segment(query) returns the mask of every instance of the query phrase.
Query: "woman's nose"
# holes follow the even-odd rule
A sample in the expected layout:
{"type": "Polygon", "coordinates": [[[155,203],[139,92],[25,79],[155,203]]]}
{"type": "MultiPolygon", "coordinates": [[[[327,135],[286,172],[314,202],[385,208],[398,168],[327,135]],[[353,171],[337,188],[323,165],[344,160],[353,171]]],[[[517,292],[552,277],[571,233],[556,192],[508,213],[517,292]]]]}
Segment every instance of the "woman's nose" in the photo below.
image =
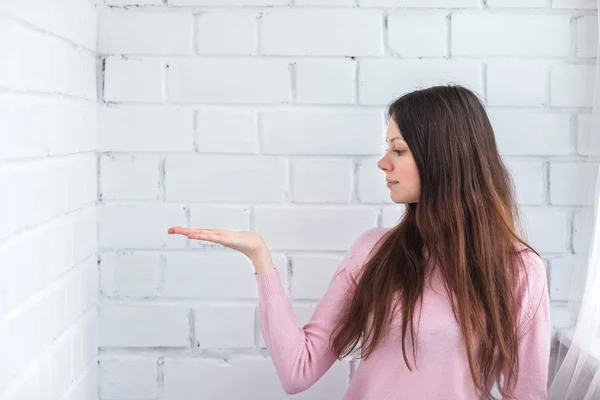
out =
{"type": "Polygon", "coordinates": [[[387,161],[385,156],[383,156],[377,163],[378,168],[384,171],[388,171],[389,169],[389,162],[387,161]]]}

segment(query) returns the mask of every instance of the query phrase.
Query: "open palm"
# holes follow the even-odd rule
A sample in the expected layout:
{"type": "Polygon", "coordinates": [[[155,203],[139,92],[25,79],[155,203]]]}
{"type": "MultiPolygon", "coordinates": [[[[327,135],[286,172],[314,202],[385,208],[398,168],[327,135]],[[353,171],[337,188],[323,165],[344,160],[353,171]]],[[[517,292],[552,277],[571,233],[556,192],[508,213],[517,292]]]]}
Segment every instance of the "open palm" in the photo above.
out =
{"type": "Polygon", "coordinates": [[[168,234],[178,234],[186,236],[190,239],[207,241],[219,244],[231,248],[240,252],[252,259],[258,255],[259,253],[267,248],[266,244],[262,237],[255,232],[249,231],[237,231],[222,229],[199,229],[180,227],[173,227],[168,230],[168,234]]]}

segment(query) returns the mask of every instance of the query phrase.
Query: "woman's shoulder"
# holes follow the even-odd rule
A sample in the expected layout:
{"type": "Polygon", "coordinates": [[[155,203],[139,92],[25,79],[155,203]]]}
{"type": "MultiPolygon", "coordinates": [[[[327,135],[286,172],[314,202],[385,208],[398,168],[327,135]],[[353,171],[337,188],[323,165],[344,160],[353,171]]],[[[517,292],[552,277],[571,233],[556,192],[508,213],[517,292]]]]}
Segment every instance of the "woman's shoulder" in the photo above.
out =
{"type": "Polygon", "coordinates": [[[520,286],[523,290],[521,303],[521,307],[528,319],[533,319],[541,303],[548,295],[548,281],[546,267],[542,258],[535,252],[524,246],[517,253],[521,258],[523,267],[520,279],[520,286]]]}
{"type": "Polygon", "coordinates": [[[373,247],[385,234],[391,230],[391,228],[377,227],[376,228],[372,228],[360,234],[353,245],[353,247],[358,245],[359,246],[366,247],[370,246],[373,247]]]}
{"type": "Polygon", "coordinates": [[[368,230],[364,232],[357,237],[344,257],[342,263],[351,277],[356,280],[358,274],[366,262],[372,251],[385,234],[390,231],[390,228],[377,227],[368,230]]]}

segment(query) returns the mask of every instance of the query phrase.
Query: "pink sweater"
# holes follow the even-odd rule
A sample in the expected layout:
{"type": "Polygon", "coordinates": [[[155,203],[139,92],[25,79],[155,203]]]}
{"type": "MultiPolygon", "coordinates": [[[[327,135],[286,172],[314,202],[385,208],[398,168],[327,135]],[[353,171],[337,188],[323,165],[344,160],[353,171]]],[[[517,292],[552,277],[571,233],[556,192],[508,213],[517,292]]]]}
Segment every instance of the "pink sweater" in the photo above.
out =
{"type": "MultiPolygon", "coordinates": [[[[402,355],[400,317],[394,318],[392,329],[369,360],[361,360],[343,400],[386,400],[399,399],[422,400],[436,399],[451,400],[467,400],[479,398],[472,381],[461,332],[443,290],[439,276],[425,287],[422,312],[418,335],[417,369],[409,372],[402,355]]],[[[344,298],[357,274],[377,240],[387,231],[383,228],[375,228],[362,234],[347,253],[333,277],[327,291],[307,324],[299,326],[290,301],[285,293],[277,270],[256,276],[259,292],[260,326],[278,376],[287,392],[292,394],[306,390],[322,377],[337,360],[328,345],[335,318],[341,310],[344,298]]],[[[515,397],[519,400],[547,399],[546,393],[550,346],[549,302],[544,263],[529,251],[527,261],[530,285],[524,298],[519,318],[522,337],[519,347],[520,369],[515,397]]],[[[412,361],[412,348],[409,340],[406,349],[412,361]]]]}

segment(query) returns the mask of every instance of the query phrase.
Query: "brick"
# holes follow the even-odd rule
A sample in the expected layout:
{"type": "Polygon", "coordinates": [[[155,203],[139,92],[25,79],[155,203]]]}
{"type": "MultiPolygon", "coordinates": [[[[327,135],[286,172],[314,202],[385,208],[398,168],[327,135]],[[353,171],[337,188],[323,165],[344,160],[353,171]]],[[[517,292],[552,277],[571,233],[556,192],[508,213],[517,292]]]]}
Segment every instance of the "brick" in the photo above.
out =
{"type": "Polygon", "coordinates": [[[491,8],[497,7],[502,8],[546,8],[548,5],[548,0],[487,0],[486,5],[491,8]]]}
{"type": "Polygon", "coordinates": [[[390,192],[390,189],[386,187],[385,173],[377,167],[377,163],[378,159],[374,158],[368,158],[364,159],[361,159],[358,169],[358,197],[361,203],[392,203],[390,192]]]}
{"type": "Polygon", "coordinates": [[[63,167],[65,174],[64,192],[65,198],[65,211],[70,212],[95,203],[97,199],[97,164],[95,154],[90,153],[88,154],[79,154],[71,156],[65,159],[63,167]]]}
{"type": "Polygon", "coordinates": [[[160,277],[161,259],[159,254],[149,253],[103,253],[101,256],[100,272],[102,294],[109,297],[126,298],[155,297],[158,293],[160,277]]]}
{"type": "Polygon", "coordinates": [[[146,11],[141,12],[134,9],[125,10],[112,8],[101,10],[98,20],[98,46],[101,53],[110,54],[192,54],[192,35],[193,15],[184,13],[160,11],[146,11]]]}
{"type": "Polygon", "coordinates": [[[97,209],[95,203],[79,210],[69,215],[69,218],[67,219],[68,229],[71,232],[67,240],[72,240],[73,251],[72,255],[73,259],[73,264],[66,264],[69,266],[74,265],[92,256],[97,254],[97,245],[98,241],[97,234],[97,209]]]}
{"type": "Polygon", "coordinates": [[[262,15],[261,26],[261,53],[269,55],[326,55],[349,56],[376,56],[382,54],[381,38],[382,20],[380,13],[362,10],[313,10],[297,9],[282,11],[270,11],[262,15]],[[312,28],[307,30],[307,25],[312,28]]]}
{"type": "Polygon", "coordinates": [[[98,373],[97,368],[88,368],[85,373],[81,376],[79,380],[74,383],[71,390],[68,394],[65,400],[83,400],[94,399],[98,394],[98,373]]]}
{"type": "Polygon", "coordinates": [[[85,319],[81,325],[81,330],[76,333],[74,340],[74,353],[73,370],[76,375],[85,371],[85,369],[93,365],[97,366],[97,360],[99,344],[99,319],[95,309],[90,313],[90,317],[85,319]]]}
{"type": "Polygon", "coordinates": [[[350,111],[317,110],[313,111],[279,111],[265,112],[260,116],[262,129],[263,147],[264,152],[268,154],[344,155],[361,155],[378,154],[381,146],[379,132],[383,132],[383,117],[380,111],[364,110],[355,109],[350,111]]]}
{"type": "Polygon", "coordinates": [[[0,186],[11,189],[0,199],[0,219],[2,223],[0,227],[0,240],[6,238],[17,230],[37,225],[65,212],[66,207],[64,187],[65,173],[62,163],[58,160],[47,159],[33,164],[6,164],[0,168],[0,186]],[[38,201],[43,197],[44,201],[38,201]]]}
{"type": "Polygon", "coordinates": [[[573,327],[575,322],[570,309],[569,305],[561,304],[557,304],[551,303],[550,306],[551,335],[553,337],[554,337],[565,328],[573,327]]]}
{"type": "Polygon", "coordinates": [[[296,0],[294,5],[301,6],[354,6],[354,0],[296,0]]]}
{"type": "Polygon", "coordinates": [[[163,4],[163,0],[105,0],[106,4],[114,6],[129,6],[150,5],[161,5],[163,4]]]}
{"type": "MultiPolygon", "coordinates": [[[[26,22],[44,30],[50,30],[51,26],[52,6],[46,2],[38,0],[4,0],[0,6],[0,12],[6,15],[26,22]],[[38,12],[33,12],[34,9],[38,12]]],[[[59,15],[58,10],[56,10],[55,15],[59,15]]],[[[5,21],[3,20],[3,26],[5,21]]]]}
{"type": "Polygon", "coordinates": [[[165,152],[174,151],[193,151],[193,123],[194,119],[192,110],[165,106],[110,106],[108,107],[99,107],[98,118],[98,146],[100,151],[122,151],[126,152],[155,151],[165,152]]]}
{"type": "Polygon", "coordinates": [[[186,238],[167,234],[168,229],[173,226],[185,226],[185,216],[183,207],[175,205],[163,204],[159,205],[129,206],[107,205],[99,207],[98,214],[98,229],[99,245],[102,249],[121,248],[141,249],[148,248],[181,248],[185,246],[186,238]]]}
{"type": "MultiPolygon", "coordinates": [[[[77,321],[71,332],[64,335],[69,337],[69,350],[70,357],[66,359],[65,364],[67,367],[64,369],[68,370],[73,377],[77,377],[82,372],[94,361],[96,361],[98,346],[94,351],[93,355],[87,359],[83,360],[82,336],[85,334],[89,335],[93,332],[89,331],[85,331],[83,321],[77,321]]],[[[96,317],[96,311],[94,308],[93,313],[95,319],[96,317]]],[[[89,353],[85,355],[89,357],[89,353]]]]}
{"type": "Polygon", "coordinates": [[[257,294],[255,284],[252,280],[253,267],[250,261],[243,254],[208,254],[188,253],[166,254],[166,262],[164,295],[170,297],[191,297],[215,299],[244,298],[256,298],[257,294]]]}
{"type": "Polygon", "coordinates": [[[598,163],[570,163],[552,162],[550,165],[550,200],[553,205],[593,205],[595,194],[595,184],[598,174],[598,163]]]}
{"type": "Polygon", "coordinates": [[[44,352],[66,327],[62,326],[57,319],[59,308],[57,307],[59,298],[65,298],[64,287],[55,287],[55,290],[43,292],[36,301],[31,302],[20,310],[13,313],[10,319],[3,319],[3,323],[0,327],[0,353],[6,361],[0,370],[0,393],[3,393],[28,366],[41,356],[44,352]],[[46,326],[43,331],[32,332],[31,326],[46,326]]]}
{"type": "Polygon", "coordinates": [[[75,268],[70,279],[65,283],[64,292],[60,292],[57,309],[57,329],[61,332],[65,330],[79,319],[81,315],[88,311],[94,311],[93,308],[97,304],[97,300],[99,291],[98,286],[97,258],[93,257],[88,259],[75,268]]]}
{"type": "Polygon", "coordinates": [[[392,52],[402,57],[442,57],[446,56],[448,49],[447,50],[448,15],[445,13],[428,13],[426,14],[393,14],[388,17],[388,41],[390,49],[392,52]]]}
{"type": "Polygon", "coordinates": [[[285,393],[278,379],[271,360],[262,358],[233,358],[227,361],[206,359],[172,359],[166,358],[164,368],[164,389],[166,397],[170,399],[189,400],[201,398],[230,400],[242,398],[271,399],[277,399],[284,398],[285,393]],[[253,382],[249,386],[248,382],[253,382]]]}
{"type": "Polygon", "coordinates": [[[316,208],[290,209],[278,208],[256,208],[255,213],[255,223],[256,231],[262,235],[271,250],[347,250],[355,239],[365,231],[376,226],[376,214],[374,210],[363,208],[328,209],[316,208]]]}
{"type": "Polygon", "coordinates": [[[165,176],[166,198],[171,201],[220,201],[243,202],[282,202],[286,184],[286,165],[283,159],[234,156],[214,156],[202,155],[200,156],[175,156],[167,158],[165,166],[165,176]],[[194,184],[190,185],[191,180],[194,184]]]}
{"type": "Polygon", "coordinates": [[[77,104],[47,99],[33,98],[25,94],[8,94],[0,95],[0,159],[9,159],[32,158],[92,151],[96,149],[96,104],[77,104]],[[37,115],[31,119],[30,115],[37,115]]]}
{"type": "Polygon", "coordinates": [[[571,8],[576,9],[597,9],[597,0],[552,0],[552,8],[567,9],[571,8]]]}
{"type": "Polygon", "coordinates": [[[550,271],[550,296],[552,300],[565,301],[581,301],[585,286],[585,268],[587,267],[588,257],[581,255],[565,255],[560,258],[552,259],[550,271]]]}
{"type": "Polygon", "coordinates": [[[289,101],[290,93],[289,65],[287,61],[276,59],[263,59],[257,58],[235,59],[231,58],[189,59],[180,58],[172,60],[167,71],[168,99],[172,101],[191,103],[217,102],[230,103],[284,103],[289,101]],[[237,79],[231,79],[233,75],[237,79]]]}
{"type": "Polygon", "coordinates": [[[561,253],[566,251],[568,242],[567,223],[568,214],[566,210],[558,208],[546,207],[522,207],[522,224],[527,233],[526,237],[538,251],[546,253],[561,253]]]}
{"type": "Polygon", "coordinates": [[[195,34],[197,38],[197,47],[196,49],[199,54],[235,54],[250,55],[255,53],[256,45],[255,32],[258,15],[254,13],[224,12],[209,12],[199,14],[195,34]],[[219,41],[214,39],[219,37],[219,41]]]}
{"type": "Polygon", "coordinates": [[[104,91],[104,100],[112,102],[161,102],[163,98],[162,80],[163,70],[162,62],[155,59],[127,58],[125,59],[113,57],[108,57],[105,62],[104,91]]]}
{"type": "Polygon", "coordinates": [[[258,143],[256,131],[256,117],[255,112],[231,110],[201,109],[196,113],[196,127],[195,140],[198,150],[203,153],[236,153],[243,154],[245,153],[254,154],[258,153],[258,143]]]}
{"type": "Polygon", "coordinates": [[[504,155],[530,155],[534,156],[565,155],[571,154],[570,131],[570,125],[571,115],[567,113],[550,113],[542,111],[491,109],[488,113],[495,132],[496,141],[500,152],[504,155]]]}
{"type": "Polygon", "coordinates": [[[292,303],[292,307],[294,312],[298,319],[298,324],[302,327],[309,323],[315,311],[317,304],[296,304],[292,303]]]}
{"type": "Polygon", "coordinates": [[[60,109],[58,105],[50,104],[39,104],[26,96],[22,96],[11,94],[0,95],[0,160],[15,159],[30,157],[40,157],[47,154],[47,146],[44,142],[44,138],[50,135],[51,127],[45,127],[47,122],[51,119],[51,115],[58,113],[60,109]],[[40,118],[29,118],[34,114],[40,118]]]}
{"type": "Polygon", "coordinates": [[[0,16],[0,48],[2,48],[3,57],[0,66],[0,86],[22,90],[29,88],[44,91],[52,91],[52,63],[37,66],[32,62],[39,62],[40,58],[48,57],[51,62],[55,61],[51,54],[51,50],[58,41],[27,29],[22,25],[3,16],[0,16]]]}
{"type": "Polygon", "coordinates": [[[254,337],[256,306],[252,305],[240,305],[236,306],[207,306],[194,309],[196,342],[193,346],[203,349],[250,349],[255,347],[255,339],[254,337]]]}
{"type": "Polygon", "coordinates": [[[405,211],[405,205],[396,205],[392,207],[386,207],[382,209],[382,226],[385,227],[390,228],[394,227],[398,225],[405,211]]]}
{"type": "Polygon", "coordinates": [[[576,53],[577,57],[586,58],[594,58],[597,56],[598,38],[598,23],[597,16],[593,15],[586,15],[577,19],[577,51],[576,53]]]}
{"type": "Polygon", "coordinates": [[[542,15],[520,14],[486,13],[457,13],[452,15],[451,29],[452,45],[451,51],[452,55],[468,56],[512,56],[541,57],[550,56],[567,57],[570,52],[570,15],[542,15]],[[537,28],[532,30],[532,25],[537,28]]]}
{"type": "Polygon", "coordinates": [[[354,74],[355,62],[347,60],[299,60],[295,62],[296,86],[296,103],[321,104],[351,104],[354,100],[354,74]]]}
{"type": "Polygon", "coordinates": [[[269,6],[286,5],[290,4],[290,0],[169,0],[169,5],[182,6],[269,6]]]}
{"type": "Polygon", "coordinates": [[[96,36],[96,19],[97,14],[94,2],[73,2],[66,0],[60,0],[49,4],[48,2],[36,0],[27,0],[23,1],[15,0],[7,0],[5,5],[14,16],[35,26],[43,31],[49,32],[73,42],[84,46],[91,50],[95,50],[96,36]]]}
{"type": "Polygon", "coordinates": [[[541,205],[545,199],[545,191],[546,183],[544,177],[543,163],[526,161],[507,160],[506,164],[513,178],[516,188],[516,192],[517,202],[522,205],[541,205]]]}
{"type": "Polygon", "coordinates": [[[70,384],[74,378],[70,365],[72,362],[72,355],[71,351],[72,345],[72,339],[71,335],[65,334],[53,343],[45,355],[50,360],[48,361],[51,371],[51,382],[49,392],[49,398],[60,398],[70,386],[70,384]]]}
{"type": "Polygon", "coordinates": [[[96,147],[96,104],[83,103],[79,104],[71,103],[54,99],[37,99],[25,94],[6,94],[0,96],[0,159],[35,158],[39,157],[95,151],[96,147]],[[36,119],[30,116],[36,114],[36,119]]]}
{"type": "Polygon", "coordinates": [[[200,228],[215,228],[235,230],[249,230],[249,224],[250,210],[248,207],[234,206],[221,206],[199,205],[190,206],[190,226],[200,228]]]}
{"type": "Polygon", "coordinates": [[[461,84],[479,93],[483,93],[482,86],[482,78],[481,65],[478,61],[462,60],[453,60],[435,61],[429,60],[425,61],[417,60],[364,60],[359,63],[359,103],[368,105],[369,104],[387,105],[401,95],[419,88],[442,84],[454,83],[461,84]]]}
{"type": "Polygon", "coordinates": [[[0,24],[0,46],[3,50],[3,61],[0,65],[0,86],[19,91],[28,91],[32,90],[47,93],[60,93],[92,100],[96,100],[95,68],[95,57],[91,51],[78,50],[70,43],[62,39],[33,30],[17,22],[2,17],[0,24]]]}
{"type": "MultiPolygon", "coordinates": [[[[168,297],[190,297],[202,299],[221,300],[234,300],[257,299],[257,292],[253,266],[249,259],[240,253],[174,253],[166,255],[166,263],[164,295],[168,297]]],[[[285,283],[286,260],[283,256],[273,255],[274,266],[279,269],[285,283]]]]}
{"type": "Polygon", "coordinates": [[[351,201],[353,181],[353,163],[349,160],[323,159],[321,160],[312,158],[310,159],[302,159],[294,161],[292,169],[292,201],[299,203],[348,203],[351,201]]]}
{"type": "Polygon", "coordinates": [[[600,140],[592,128],[593,126],[593,118],[591,114],[577,114],[577,146],[578,154],[585,155],[600,155],[600,140]]]}
{"type": "Polygon", "coordinates": [[[592,107],[593,101],[593,91],[594,85],[590,83],[594,81],[594,66],[590,65],[559,65],[552,68],[551,75],[551,105],[557,107],[592,107]]]}
{"type": "Polygon", "coordinates": [[[51,389],[50,374],[51,374],[49,364],[48,357],[42,357],[42,359],[37,361],[30,366],[25,373],[21,374],[18,379],[16,379],[7,391],[3,393],[3,399],[8,400],[40,400],[46,398],[51,389]]]}
{"type": "Polygon", "coordinates": [[[157,385],[158,371],[157,360],[152,358],[101,358],[99,364],[100,396],[103,398],[115,398],[127,400],[131,400],[143,398],[152,398],[157,397],[157,385]]]}
{"type": "MultiPolygon", "coordinates": [[[[65,251],[67,235],[55,225],[52,233],[47,229],[38,229],[16,237],[0,245],[0,293],[2,293],[2,301],[0,305],[0,316],[5,314],[27,296],[39,287],[48,283],[54,276],[59,274],[66,269],[65,265],[57,263],[56,259],[65,254],[69,254],[65,251]],[[50,253],[45,261],[42,256],[46,241],[43,240],[49,238],[51,234],[56,235],[54,242],[58,245],[54,253],[50,253]],[[46,274],[37,274],[41,270],[45,270],[46,274]],[[63,242],[60,247],[59,240],[63,242]]],[[[70,253],[72,247],[67,247],[70,253]]]]}
{"type": "Polygon", "coordinates": [[[105,155],[101,157],[100,174],[101,195],[103,200],[156,200],[159,196],[158,186],[159,178],[158,166],[159,162],[158,158],[154,156],[122,155],[105,155]]]}
{"type": "Polygon", "coordinates": [[[548,67],[543,63],[532,61],[494,61],[487,64],[487,104],[491,106],[511,106],[534,107],[547,106],[549,102],[549,95],[547,87],[547,83],[549,71],[548,67]]]}
{"type": "Polygon", "coordinates": [[[424,2],[423,0],[359,0],[359,6],[382,6],[386,7],[388,6],[392,7],[421,8],[481,8],[481,2],[477,0],[428,0],[424,2]]]}
{"type": "Polygon", "coordinates": [[[117,347],[186,347],[189,343],[189,310],[184,307],[153,305],[126,305],[122,304],[116,305],[103,304],[99,307],[100,323],[100,343],[102,348],[117,347]]]}
{"type": "MultiPolygon", "coordinates": [[[[62,42],[53,50],[53,74],[52,78],[53,86],[53,92],[67,94],[77,97],[95,101],[97,100],[96,82],[96,58],[94,54],[78,50],[66,42],[62,42]]],[[[45,64],[48,60],[39,60],[45,64]]]]}
{"type": "MultiPolygon", "coordinates": [[[[92,50],[96,51],[97,37],[97,31],[98,13],[95,4],[90,2],[79,2],[74,4],[68,2],[68,7],[64,7],[65,12],[63,14],[66,19],[70,21],[68,25],[73,33],[68,36],[75,38],[77,42],[84,45],[92,50]],[[73,18],[73,10],[79,18],[73,18]]],[[[61,24],[60,25],[65,26],[65,24],[61,24]]]]}
{"type": "Polygon", "coordinates": [[[310,256],[299,255],[297,256],[292,256],[292,261],[293,275],[291,283],[291,296],[296,299],[309,299],[318,300],[322,298],[326,291],[336,270],[337,270],[341,261],[340,257],[326,256],[310,256]]]}
{"type": "Polygon", "coordinates": [[[73,3],[64,1],[51,4],[45,1],[35,0],[4,0],[0,6],[0,11],[4,14],[25,22],[34,26],[41,31],[48,32],[78,44],[85,46],[91,50],[95,50],[96,16],[95,8],[93,2],[77,2],[73,3]]]}
{"type": "Polygon", "coordinates": [[[573,221],[573,249],[576,254],[588,254],[593,232],[594,216],[593,211],[584,211],[576,212],[573,221]]]}

